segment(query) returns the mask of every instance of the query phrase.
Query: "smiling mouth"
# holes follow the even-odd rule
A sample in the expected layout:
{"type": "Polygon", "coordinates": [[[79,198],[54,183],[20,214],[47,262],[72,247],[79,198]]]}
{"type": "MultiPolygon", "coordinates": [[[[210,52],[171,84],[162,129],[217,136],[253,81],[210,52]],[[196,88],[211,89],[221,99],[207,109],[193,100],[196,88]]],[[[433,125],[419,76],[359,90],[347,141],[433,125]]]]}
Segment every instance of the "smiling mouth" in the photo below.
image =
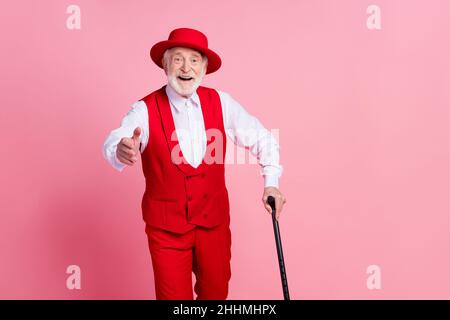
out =
{"type": "Polygon", "coordinates": [[[186,82],[191,80],[194,78],[190,77],[186,77],[178,76],[178,80],[179,79],[183,81],[187,81],[186,82]]]}

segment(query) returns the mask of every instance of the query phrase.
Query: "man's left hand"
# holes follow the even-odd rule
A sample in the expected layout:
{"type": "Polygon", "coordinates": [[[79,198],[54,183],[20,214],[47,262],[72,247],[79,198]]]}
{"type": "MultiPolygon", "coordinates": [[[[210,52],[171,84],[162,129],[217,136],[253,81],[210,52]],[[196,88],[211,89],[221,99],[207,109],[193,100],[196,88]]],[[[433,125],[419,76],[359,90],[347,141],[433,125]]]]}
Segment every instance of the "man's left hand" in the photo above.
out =
{"type": "Polygon", "coordinates": [[[280,192],[278,188],[274,187],[265,187],[263,196],[262,200],[264,204],[264,206],[269,213],[270,215],[272,212],[272,210],[270,206],[267,202],[268,195],[274,197],[275,201],[276,215],[276,219],[279,220],[280,215],[283,208],[283,205],[286,203],[286,199],[284,195],[280,192]]]}

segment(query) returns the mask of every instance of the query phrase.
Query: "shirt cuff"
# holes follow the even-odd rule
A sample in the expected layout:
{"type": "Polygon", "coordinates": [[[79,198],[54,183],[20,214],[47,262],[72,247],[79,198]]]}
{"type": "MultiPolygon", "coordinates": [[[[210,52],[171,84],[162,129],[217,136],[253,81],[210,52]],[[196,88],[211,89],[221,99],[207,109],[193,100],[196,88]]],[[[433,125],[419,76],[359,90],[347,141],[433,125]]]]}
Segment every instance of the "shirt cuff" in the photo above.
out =
{"type": "Polygon", "coordinates": [[[275,175],[265,175],[264,178],[264,187],[274,187],[279,188],[279,177],[275,175]]]}

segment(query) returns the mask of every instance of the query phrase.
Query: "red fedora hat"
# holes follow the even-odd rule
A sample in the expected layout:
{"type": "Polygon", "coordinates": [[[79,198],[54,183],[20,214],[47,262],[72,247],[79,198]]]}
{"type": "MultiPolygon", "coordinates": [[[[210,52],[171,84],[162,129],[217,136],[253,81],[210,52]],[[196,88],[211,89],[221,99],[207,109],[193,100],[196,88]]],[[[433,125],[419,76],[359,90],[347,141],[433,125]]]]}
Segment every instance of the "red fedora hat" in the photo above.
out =
{"type": "Polygon", "coordinates": [[[187,47],[198,51],[206,55],[208,59],[208,64],[206,74],[208,74],[217,71],[221,65],[221,59],[216,53],[208,48],[208,38],[202,33],[194,29],[186,28],[179,28],[172,31],[169,36],[168,40],[162,41],[155,44],[150,51],[150,55],[155,64],[163,69],[162,60],[165,50],[174,47],[187,47]]]}

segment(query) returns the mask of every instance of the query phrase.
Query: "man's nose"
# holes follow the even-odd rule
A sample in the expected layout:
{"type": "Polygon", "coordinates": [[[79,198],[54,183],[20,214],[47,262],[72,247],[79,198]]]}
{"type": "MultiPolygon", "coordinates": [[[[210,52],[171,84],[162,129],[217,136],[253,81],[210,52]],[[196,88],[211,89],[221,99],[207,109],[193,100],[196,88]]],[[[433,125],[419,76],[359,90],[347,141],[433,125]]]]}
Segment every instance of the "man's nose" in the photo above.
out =
{"type": "Polygon", "coordinates": [[[182,71],[184,72],[188,72],[190,70],[190,66],[186,60],[182,65],[181,68],[182,71]]]}

